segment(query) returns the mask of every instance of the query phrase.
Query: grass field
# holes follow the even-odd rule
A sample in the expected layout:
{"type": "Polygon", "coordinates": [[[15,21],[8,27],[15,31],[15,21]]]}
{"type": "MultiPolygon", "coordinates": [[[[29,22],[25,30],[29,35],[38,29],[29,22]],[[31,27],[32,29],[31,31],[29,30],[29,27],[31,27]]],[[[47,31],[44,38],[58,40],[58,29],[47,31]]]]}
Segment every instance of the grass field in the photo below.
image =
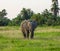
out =
{"type": "Polygon", "coordinates": [[[0,27],[0,51],[60,51],[60,26],[56,26],[52,27],[54,26],[46,27],[37,27],[35,31],[34,39],[24,39],[22,34],[20,28],[15,26],[10,27],[6,26],[8,27],[0,27]]]}

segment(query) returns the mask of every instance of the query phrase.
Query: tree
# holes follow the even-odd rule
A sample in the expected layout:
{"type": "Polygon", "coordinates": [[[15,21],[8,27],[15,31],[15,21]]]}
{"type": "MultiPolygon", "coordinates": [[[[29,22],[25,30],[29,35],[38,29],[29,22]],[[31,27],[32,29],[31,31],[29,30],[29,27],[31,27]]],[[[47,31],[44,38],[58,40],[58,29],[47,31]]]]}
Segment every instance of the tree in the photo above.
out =
{"type": "Polygon", "coordinates": [[[12,19],[10,23],[8,24],[11,26],[20,26],[22,19],[21,20],[21,15],[19,13],[16,18],[12,19]]]}
{"type": "Polygon", "coordinates": [[[0,18],[6,16],[7,14],[5,9],[4,8],[1,12],[0,10],[0,18]]]}
{"type": "Polygon", "coordinates": [[[7,14],[6,10],[4,8],[1,12],[0,10],[0,26],[4,26],[8,25],[8,24],[10,20],[6,17],[5,17],[7,14]]]}
{"type": "Polygon", "coordinates": [[[31,18],[32,14],[33,16],[33,11],[30,9],[23,8],[23,10],[22,8],[20,15],[21,13],[21,17],[24,21],[26,18],[26,20],[31,18]]]}
{"type": "Polygon", "coordinates": [[[44,24],[49,25],[47,26],[54,25],[54,17],[52,13],[50,13],[46,8],[42,13],[43,19],[44,17],[44,24]]]}
{"type": "Polygon", "coordinates": [[[59,10],[58,4],[58,0],[52,0],[52,4],[53,2],[51,10],[53,13],[55,21],[57,16],[58,16],[59,10]]]}
{"type": "Polygon", "coordinates": [[[12,18],[11,22],[8,24],[14,26],[19,26],[21,23],[21,21],[26,19],[26,20],[31,18],[32,14],[33,16],[33,11],[30,9],[23,8],[19,14],[17,15],[18,16],[13,19],[12,18]]]}
{"type": "Polygon", "coordinates": [[[42,25],[44,23],[44,19],[40,13],[36,13],[38,14],[33,14],[35,15],[31,16],[31,20],[33,20],[37,21],[38,25],[42,25]]]}

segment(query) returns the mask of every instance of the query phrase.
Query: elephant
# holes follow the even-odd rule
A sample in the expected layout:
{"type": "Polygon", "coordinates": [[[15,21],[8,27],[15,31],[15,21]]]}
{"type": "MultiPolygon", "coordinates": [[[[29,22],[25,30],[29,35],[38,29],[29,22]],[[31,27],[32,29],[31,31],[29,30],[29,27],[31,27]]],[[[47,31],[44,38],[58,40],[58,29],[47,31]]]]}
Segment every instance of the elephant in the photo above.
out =
{"type": "Polygon", "coordinates": [[[36,21],[24,20],[23,22],[22,20],[21,26],[21,30],[23,34],[24,38],[29,38],[30,35],[31,40],[34,36],[34,31],[37,26],[37,22],[36,21]]]}

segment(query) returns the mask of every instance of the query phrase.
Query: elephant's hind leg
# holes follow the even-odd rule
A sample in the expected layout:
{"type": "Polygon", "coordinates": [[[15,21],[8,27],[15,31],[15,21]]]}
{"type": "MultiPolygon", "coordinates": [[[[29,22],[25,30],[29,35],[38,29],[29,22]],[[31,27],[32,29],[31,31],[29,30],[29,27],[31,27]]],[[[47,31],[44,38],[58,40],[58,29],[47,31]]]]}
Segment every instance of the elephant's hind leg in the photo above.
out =
{"type": "Polygon", "coordinates": [[[26,33],[24,31],[23,34],[24,38],[26,38],[26,33]]]}
{"type": "Polygon", "coordinates": [[[27,29],[27,38],[29,38],[29,31],[27,29]]]}

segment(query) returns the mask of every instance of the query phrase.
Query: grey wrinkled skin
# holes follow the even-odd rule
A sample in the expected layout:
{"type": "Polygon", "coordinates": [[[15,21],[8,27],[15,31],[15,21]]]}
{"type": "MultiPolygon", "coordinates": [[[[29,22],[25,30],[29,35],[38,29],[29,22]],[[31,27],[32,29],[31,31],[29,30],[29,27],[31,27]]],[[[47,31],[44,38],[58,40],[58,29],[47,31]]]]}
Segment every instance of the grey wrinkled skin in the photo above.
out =
{"type": "Polygon", "coordinates": [[[37,22],[36,21],[24,20],[21,24],[21,30],[23,34],[24,38],[29,38],[29,35],[31,39],[32,38],[34,37],[34,31],[37,26],[37,22]]]}

